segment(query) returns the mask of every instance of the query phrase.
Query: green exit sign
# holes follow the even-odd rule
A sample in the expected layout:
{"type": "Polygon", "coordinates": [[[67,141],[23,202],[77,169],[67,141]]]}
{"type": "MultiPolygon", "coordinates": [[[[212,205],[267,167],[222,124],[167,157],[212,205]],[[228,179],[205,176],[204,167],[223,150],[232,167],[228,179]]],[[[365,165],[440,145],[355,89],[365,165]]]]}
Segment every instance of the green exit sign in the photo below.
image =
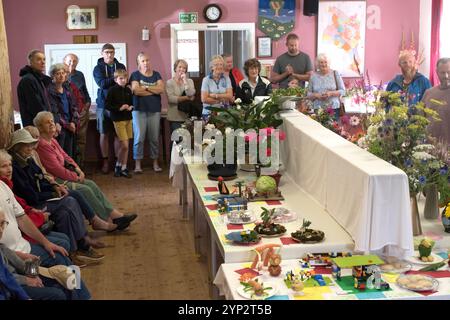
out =
{"type": "Polygon", "coordinates": [[[198,23],[198,13],[196,12],[180,12],[179,15],[179,23],[198,23]]]}

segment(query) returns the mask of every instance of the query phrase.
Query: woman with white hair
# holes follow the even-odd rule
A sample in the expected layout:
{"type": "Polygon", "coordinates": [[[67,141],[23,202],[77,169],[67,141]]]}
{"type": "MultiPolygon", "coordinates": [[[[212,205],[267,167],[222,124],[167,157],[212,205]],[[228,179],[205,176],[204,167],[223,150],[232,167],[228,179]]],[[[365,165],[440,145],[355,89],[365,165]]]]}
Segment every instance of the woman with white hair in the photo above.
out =
{"type": "Polygon", "coordinates": [[[52,79],[52,84],[48,87],[49,99],[52,111],[55,116],[56,122],[61,125],[61,131],[57,137],[57,140],[66,153],[73,157],[75,156],[76,148],[76,135],[78,119],[78,107],[76,98],[73,92],[67,82],[68,71],[67,66],[61,63],[51,65],[50,71],[50,75],[52,79]]]}
{"type": "Polygon", "coordinates": [[[210,63],[211,72],[203,79],[201,89],[201,100],[203,104],[203,116],[208,116],[211,112],[206,108],[211,106],[218,107],[225,107],[233,103],[233,94],[232,85],[229,77],[225,76],[225,69],[224,68],[225,64],[224,59],[220,56],[213,56],[210,63]]]}
{"type": "Polygon", "coordinates": [[[108,223],[117,225],[117,228],[112,230],[123,230],[129,227],[130,223],[138,216],[134,213],[125,215],[114,207],[109,201],[94,181],[85,178],[85,174],[80,168],[75,161],[64,152],[53,137],[56,131],[56,127],[51,113],[43,111],[38,113],[34,120],[34,124],[38,129],[40,133],[40,138],[36,150],[38,153],[41,161],[47,172],[56,178],[58,183],[66,182],[69,189],[78,191],[83,194],[97,216],[108,223]]]}
{"type": "Polygon", "coordinates": [[[45,177],[42,171],[33,159],[32,154],[34,148],[38,140],[33,138],[29,132],[25,129],[21,129],[14,132],[12,138],[9,148],[12,158],[8,158],[4,152],[0,152],[2,160],[2,167],[0,170],[0,177],[7,180],[5,181],[12,189],[14,194],[25,200],[30,206],[50,212],[50,219],[54,221],[56,229],[69,237],[70,243],[71,255],[77,258],[100,261],[104,256],[94,251],[91,246],[93,240],[88,236],[84,221],[83,214],[77,200],[69,195],[58,198],[59,194],[56,186],[51,185],[45,177]]]}
{"type": "Polygon", "coordinates": [[[321,108],[332,108],[334,112],[334,116],[336,120],[339,120],[340,97],[345,93],[345,86],[341,76],[337,71],[330,68],[330,62],[328,57],[324,54],[319,54],[316,59],[316,72],[314,72],[310,79],[308,87],[308,97],[313,103],[313,109],[317,112],[321,108]]]}

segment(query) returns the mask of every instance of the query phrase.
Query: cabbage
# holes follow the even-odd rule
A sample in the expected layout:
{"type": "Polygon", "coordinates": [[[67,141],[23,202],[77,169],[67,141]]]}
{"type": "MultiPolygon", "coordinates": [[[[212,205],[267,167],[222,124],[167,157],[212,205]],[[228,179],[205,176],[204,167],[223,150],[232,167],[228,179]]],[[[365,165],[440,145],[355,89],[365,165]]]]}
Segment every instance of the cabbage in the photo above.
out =
{"type": "Polygon", "coordinates": [[[277,188],[276,181],[273,177],[267,176],[261,176],[257,179],[256,184],[256,189],[258,193],[265,193],[276,192],[277,188]]]}

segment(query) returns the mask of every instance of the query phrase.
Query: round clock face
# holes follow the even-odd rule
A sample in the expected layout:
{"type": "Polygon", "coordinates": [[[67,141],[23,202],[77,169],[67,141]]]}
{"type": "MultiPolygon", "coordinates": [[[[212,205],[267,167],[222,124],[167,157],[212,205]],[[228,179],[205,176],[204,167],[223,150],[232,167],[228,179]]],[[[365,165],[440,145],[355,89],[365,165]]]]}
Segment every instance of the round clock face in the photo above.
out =
{"type": "Polygon", "coordinates": [[[210,22],[215,22],[219,20],[222,14],[220,7],[219,7],[216,5],[210,5],[205,8],[204,15],[206,20],[210,22]]]}

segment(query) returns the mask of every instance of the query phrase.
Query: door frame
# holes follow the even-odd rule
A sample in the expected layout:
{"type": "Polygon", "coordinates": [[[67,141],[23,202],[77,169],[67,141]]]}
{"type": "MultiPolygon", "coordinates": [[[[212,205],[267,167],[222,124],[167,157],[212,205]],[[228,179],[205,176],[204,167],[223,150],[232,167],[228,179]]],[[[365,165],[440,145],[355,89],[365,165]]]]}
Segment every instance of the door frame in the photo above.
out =
{"type": "Polygon", "coordinates": [[[256,57],[255,52],[255,23],[223,23],[213,24],[203,23],[195,24],[187,23],[185,24],[170,24],[171,40],[171,65],[173,65],[176,60],[176,35],[177,31],[181,30],[202,31],[214,30],[221,31],[236,31],[243,30],[248,31],[251,41],[249,42],[250,48],[250,54],[252,57],[256,57]]]}

